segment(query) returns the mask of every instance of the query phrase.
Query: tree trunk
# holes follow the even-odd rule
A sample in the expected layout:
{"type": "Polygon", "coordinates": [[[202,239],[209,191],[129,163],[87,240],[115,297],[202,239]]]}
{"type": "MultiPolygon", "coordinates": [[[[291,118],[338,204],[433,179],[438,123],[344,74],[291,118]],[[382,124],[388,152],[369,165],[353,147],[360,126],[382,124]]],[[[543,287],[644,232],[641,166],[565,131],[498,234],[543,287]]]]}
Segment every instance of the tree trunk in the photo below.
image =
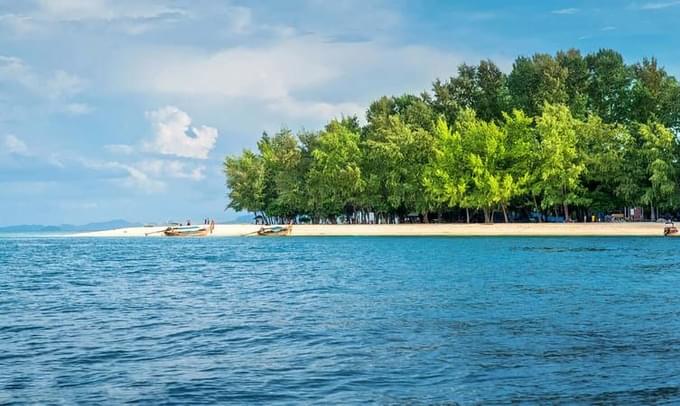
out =
{"type": "Polygon", "coordinates": [[[489,208],[485,207],[483,209],[485,224],[489,224],[491,223],[490,218],[490,212],[489,208]]]}
{"type": "Polygon", "coordinates": [[[423,215],[423,222],[425,223],[429,223],[429,221],[428,212],[424,212],[423,215]]]}
{"type": "Polygon", "coordinates": [[[469,208],[464,209],[466,210],[466,223],[468,224],[470,223],[470,219],[469,208]]]}
{"type": "Polygon", "coordinates": [[[504,204],[501,204],[501,207],[503,212],[505,223],[509,223],[508,216],[507,217],[507,212],[506,208],[504,204]]]}
{"type": "Polygon", "coordinates": [[[537,203],[536,196],[534,195],[532,195],[534,204],[534,206],[538,214],[538,222],[541,223],[542,223],[542,214],[539,208],[537,203]]]}
{"type": "Polygon", "coordinates": [[[653,204],[650,204],[651,211],[650,216],[651,214],[651,221],[654,222],[655,222],[657,217],[657,212],[656,214],[655,208],[653,204]]]}
{"type": "Polygon", "coordinates": [[[565,222],[568,222],[569,220],[569,216],[568,205],[565,201],[563,204],[565,218],[565,222]]]}

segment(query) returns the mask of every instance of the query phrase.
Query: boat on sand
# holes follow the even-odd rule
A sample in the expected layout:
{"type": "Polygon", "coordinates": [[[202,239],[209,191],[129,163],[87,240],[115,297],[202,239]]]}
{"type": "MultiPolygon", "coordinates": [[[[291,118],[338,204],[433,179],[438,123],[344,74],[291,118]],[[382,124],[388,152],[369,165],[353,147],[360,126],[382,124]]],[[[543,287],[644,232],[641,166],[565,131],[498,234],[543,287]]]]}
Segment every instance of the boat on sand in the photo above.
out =
{"type": "Polygon", "coordinates": [[[674,223],[670,222],[671,223],[666,223],[664,229],[664,236],[669,237],[680,237],[680,234],[678,228],[674,226],[674,223]]]}
{"type": "Polygon", "coordinates": [[[256,233],[260,236],[285,236],[289,235],[292,230],[292,225],[272,225],[270,226],[264,226],[259,229],[256,233]]]}
{"type": "Polygon", "coordinates": [[[172,226],[163,230],[164,235],[169,237],[194,236],[207,236],[210,232],[210,226],[172,226]]]}

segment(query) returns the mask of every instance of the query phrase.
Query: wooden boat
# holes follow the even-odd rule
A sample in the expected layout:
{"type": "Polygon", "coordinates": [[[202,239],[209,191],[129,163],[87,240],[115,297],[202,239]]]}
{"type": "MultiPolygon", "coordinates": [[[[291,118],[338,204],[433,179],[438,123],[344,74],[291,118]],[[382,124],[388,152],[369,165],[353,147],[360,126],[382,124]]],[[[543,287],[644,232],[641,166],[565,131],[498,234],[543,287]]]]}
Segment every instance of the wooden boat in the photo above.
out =
{"type": "Polygon", "coordinates": [[[292,230],[292,225],[273,225],[271,226],[264,226],[257,231],[258,236],[285,236],[289,235],[292,230]]]}
{"type": "Polygon", "coordinates": [[[666,223],[664,229],[664,236],[669,237],[680,237],[680,233],[677,227],[675,227],[673,223],[666,223]]]}
{"type": "Polygon", "coordinates": [[[209,226],[170,226],[162,232],[167,236],[171,237],[184,236],[207,236],[210,232],[209,226]]]}

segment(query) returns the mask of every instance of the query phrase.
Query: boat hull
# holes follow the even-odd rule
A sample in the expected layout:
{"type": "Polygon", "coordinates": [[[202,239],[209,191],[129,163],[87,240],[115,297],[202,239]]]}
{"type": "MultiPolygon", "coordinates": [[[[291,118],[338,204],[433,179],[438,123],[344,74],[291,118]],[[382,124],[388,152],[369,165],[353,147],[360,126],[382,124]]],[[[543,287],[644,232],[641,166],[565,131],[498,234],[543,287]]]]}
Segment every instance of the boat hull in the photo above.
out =
{"type": "Polygon", "coordinates": [[[257,236],[288,236],[292,230],[292,226],[266,226],[257,231],[257,236]]]}
{"type": "Polygon", "coordinates": [[[680,237],[680,233],[678,229],[674,226],[668,226],[664,228],[664,236],[669,237],[680,237]]]}
{"type": "Polygon", "coordinates": [[[178,228],[174,228],[170,227],[164,231],[164,235],[170,237],[178,237],[201,236],[207,236],[210,231],[208,228],[188,228],[184,229],[178,228]]]}

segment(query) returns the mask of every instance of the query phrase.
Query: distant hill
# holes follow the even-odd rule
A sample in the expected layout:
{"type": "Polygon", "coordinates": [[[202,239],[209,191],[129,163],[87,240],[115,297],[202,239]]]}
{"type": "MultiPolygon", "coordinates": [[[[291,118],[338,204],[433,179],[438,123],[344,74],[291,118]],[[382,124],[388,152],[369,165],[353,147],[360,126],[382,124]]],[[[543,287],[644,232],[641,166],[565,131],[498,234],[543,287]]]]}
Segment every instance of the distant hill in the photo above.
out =
{"type": "Polygon", "coordinates": [[[118,219],[105,222],[100,222],[90,223],[83,225],[72,225],[68,224],[56,225],[19,225],[0,227],[0,233],[21,233],[44,232],[82,232],[97,231],[120,228],[142,226],[138,223],[133,223],[123,220],[118,219]]]}

